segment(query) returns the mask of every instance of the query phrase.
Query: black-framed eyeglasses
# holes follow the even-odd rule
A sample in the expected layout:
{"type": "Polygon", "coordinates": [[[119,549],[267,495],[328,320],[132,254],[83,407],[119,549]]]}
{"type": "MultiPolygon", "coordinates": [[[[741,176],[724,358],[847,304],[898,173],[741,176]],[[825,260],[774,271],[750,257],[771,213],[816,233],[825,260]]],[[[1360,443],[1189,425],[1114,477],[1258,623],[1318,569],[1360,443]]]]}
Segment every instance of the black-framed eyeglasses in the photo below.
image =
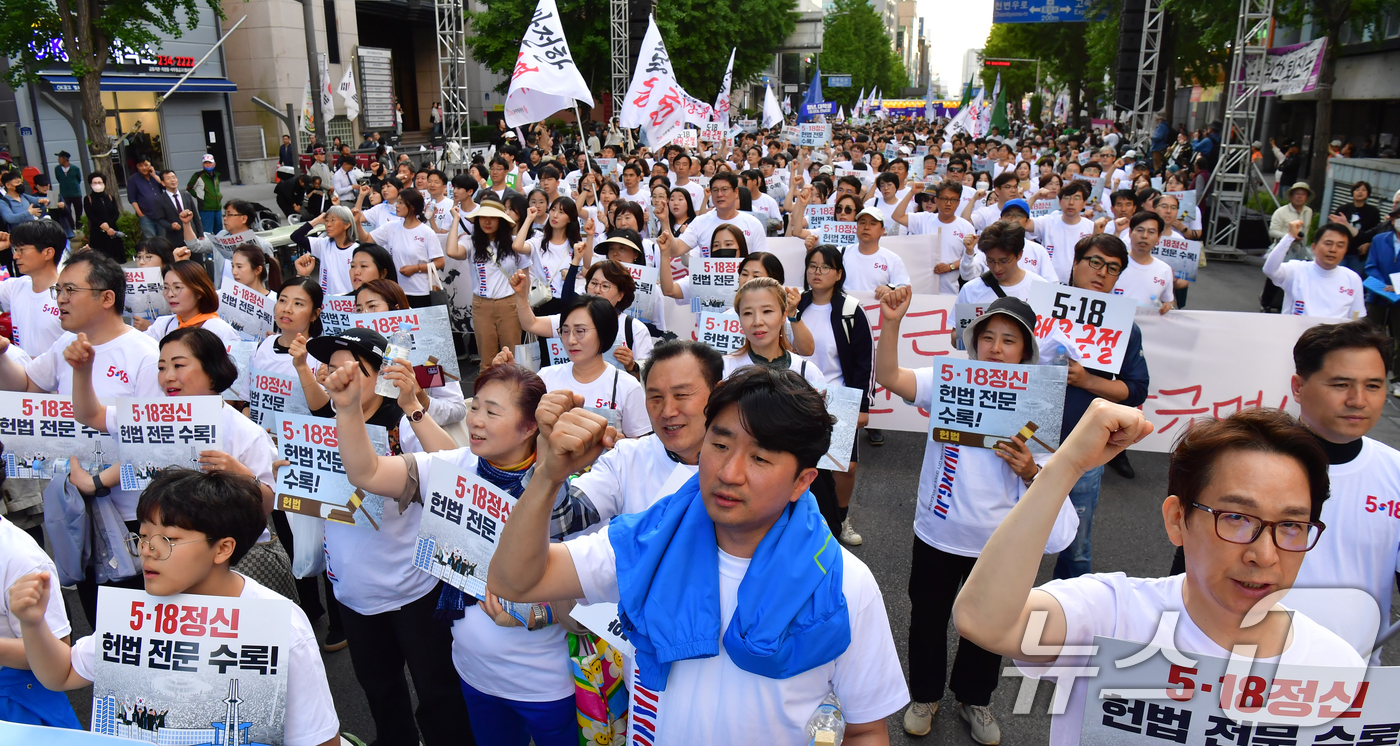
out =
{"type": "Polygon", "coordinates": [[[824,276],[834,270],[835,268],[828,265],[807,264],[807,271],[817,276],[824,276]]]}
{"type": "Polygon", "coordinates": [[[1290,520],[1282,521],[1267,521],[1256,516],[1234,511],[1219,510],[1196,503],[1191,506],[1214,515],[1216,532],[1222,540],[1232,543],[1246,545],[1255,542],[1266,528],[1271,530],[1275,546],[1282,551],[1297,552],[1306,552],[1314,547],[1326,525],[1320,522],[1290,520]]]}
{"type": "Polygon", "coordinates": [[[1092,256],[1084,259],[1095,272],[1106,270],[1109,275],[1117,276],[1123,271],[1123,267],[1115,263],[1110,263],[1097,256],[1092,256]]]}
{"type": "Polygon", "coordinates": [[[79,291],[103,292],[109,289],[104,288],[82,287],[72,285],[54,285],[49,288],[51,297],[55,300],[61,300],[68,297],[79,291]]]}

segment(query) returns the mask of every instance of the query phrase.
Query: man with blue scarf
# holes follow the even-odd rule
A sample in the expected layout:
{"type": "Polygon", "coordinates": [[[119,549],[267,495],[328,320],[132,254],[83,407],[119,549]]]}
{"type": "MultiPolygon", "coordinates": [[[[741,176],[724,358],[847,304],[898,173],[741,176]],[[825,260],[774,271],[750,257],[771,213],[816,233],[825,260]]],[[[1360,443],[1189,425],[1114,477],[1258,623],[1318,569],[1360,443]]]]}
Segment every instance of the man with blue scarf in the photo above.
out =
{"type": "Polygon", "coordinates": [[[643,512],[617,516],[600,532],[561,543],[549,544],[549,518],[558,488],[618,440],[604,418],[581,408],[582,400],[566,390],[549,393],[536,416],[541,432],[537,470],[505,526],[487,578],[490,592],[521,601],[579,597],[589,603],[616,602],[622,627],[637,650],[635,666],[626,675],[632,695],[628,743],[806,743],[805,724],[828,693],[837,695],[846,721],[845,744],[888,744],[885,718],[909,701],[880,592],[868,568],[833,538],[809,490],[819,458],[828,450],[833,422],[820,395],[794,371],[750,367],[738,372],[714,389],[705,410],[706,429],[696,476],[643,512]]]}

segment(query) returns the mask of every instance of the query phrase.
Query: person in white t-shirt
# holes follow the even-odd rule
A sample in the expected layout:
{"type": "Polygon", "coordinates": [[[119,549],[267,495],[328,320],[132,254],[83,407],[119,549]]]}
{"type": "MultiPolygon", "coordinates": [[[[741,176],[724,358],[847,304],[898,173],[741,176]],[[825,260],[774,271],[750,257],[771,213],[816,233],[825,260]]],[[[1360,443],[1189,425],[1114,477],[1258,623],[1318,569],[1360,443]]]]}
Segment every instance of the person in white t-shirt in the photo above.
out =
{"type": "Polygon", "coordinates": [[[160,316],[150,322],[144,333],[158,342],[173,330],[190,326],[205,327],[227,343],[239,341],[243,336],[219,315],[220,299],[202,264],[189,260],[182,260],[172,265],[165,271],[163,294],[171,310],[171,314],[160,316]]]}
{"type": "Polygon", "coordinates": [[[435,231],[428,223],[423,211],[425,203],[423,193],[413,188],[401,191],[396,213],[404,219],[400,222],[386,223],[372,231],[365,230],[363,213],[352,213],[360,242],[377,244],[387,249],[392,255],[397,273],[396,279],[415,308],[428,305],[430,289],[426,268],[430,262],[440,271],[445,263],[443,247],[435,231]]]}
{"type": "Polygon", "coordinates": [[[960,273],[964,283],[957,296],[957,303],[988,303],[999,297],[1010,296],[1029,302],[1032,285],[1037,281],[1044,282],[1044,278],[1026,268],[1021,260],[1025,245],[1025,231],[1018,221],[1006,220],[990,224],[977,236],[970,234],[965,239],[966,250],[960,264],[960,273]],[[987,272],[991,275],[991,284],[987,280],[987,272]]]}
{"type": "MultiPolygon", "coordinates": [[[[986,545],[993,531],[1016,505],[1039,472],[1046,456],[1032,453],[1024,440],[999,439],[993,448],[977,448],[929,439],[920,476],[914,527],[916,535],[909,582],[911,606],[909,650],[911,706],[904,715],[904,729],[912,735],[927,735],[944,694],[947,674],[947,628],[959,585],[992,549],[986,545]]],[[[1034,332],[1036,317],[1029,304],[1012,296],[994,300],[961,334],[969,359],[1017,365],[1039,363],[1039,349],[1034,332]]],[[[875,381],[886,390],[927,411],[938,412],[939,382],[935,367],[912,369],[900,367],[897,352],[900,325],[909,308],[912,292],[903,288],[886,295],[881,302],[883,325],[876,353],[875,381]]],[[[998,743],[1000,728],[989,707],[1001,667],[1000,654],[976,644],[965,636],[960,641],[949,684],[958,702],[958,714],[969,723],[973,739],[980,743],[998,743]]],[[[1062,499],[1055,521],[1055,531],[1035,546],[1036,551],[1048,553],[1061,551],[1073,540],[1079,522],[1070,502],[1062,499]]]]}
{"type": "Polygon", "coordinates": [[[683,255],[693,249],[700,249],[703,256],[708,256],[711,238],[719,224],[734,224],[744,233],[748,249],[752,252],[766,251],[766,227],[756,218],[749,214],[739,212],[738,177],[728,171],[715,174],[710,183],[709,192],[714,202],[714,209],[699,215],[692,221],[678,239],[686,248],[682,251],[672,248],[673,255],[683,255]]]}
{"type": "Polygon", "coordinates": [[[750,169],[741,173],[741,187],[749,189],[752,207],[751,212],[771,220],[781,220],[782,213],[776,200],[767,194],[762,173],[755,169],[750,169]]]}
{"type": "Polygon", "coordinates": [[[48,349],[63,333],[59,308],[49,289],[57,281],[59,257],[68,243],[62,227],[52,220],[31,220],[17,224],[9,235],[0,231],[0,252],[12,248],[15,266],[22,275],[0,281],[0,310],[9,311],[11,318],[13,343],[33,355],[48,349]]]}
{"type": "Polygon", "coordinates": [[[1361,278],[1353,270],[1341,265],[1351,234],[1346,226],[1336,223],[1323,223],[1318,227],[1312,248],[1313,260],[1283,260],[1294,243],[1300,240],[1305,226],[1300,219],[1289,223],[1288,232],[1267,255],[1262,271],[1284,291],[1283,313],[1290,315],[1315,316],[1344,319],[1360,318],[1367,315],[1361,278]]]}
{"type": "Polygon", "coordinates": [[[853,251],[849,246],[842,248],[844,271],[843,289],[854,292],[872,292],[879,298],[892,288],[911,285],[911,280],[902,258],[889,249],[881,247],[879,243],[884,234],[885,216],[876,207],[868,206],[860,210],[855,218],[858,243],[853,251]]]}
{"type": "Polygon", "coordinates": [[[1060,212],[1033,219],[1035,227],[1033,236],[1041,242],[1049,253],[1057,276],[1064,279],[1070,276],[1074,260],[1075,247],[1080,239],[1094,232],[1094,222],[1081,215],[1091,191],[1087,182],[1069,181],[1060,188],[1058,197],[1060,212]]]}
{"type": "Polygon", "coordinates": [[[636,162],[632,162],[625,165],[622,170],[622,187],[619,198],[645,205],[647,199],[647,188],[642,182],[645,175],[642,166],[636,162]]]}
{"type": "MultiPolygon", "coordinates": [[[[293,603],[230,568],[252,548],[267,525],[261,496],[251,480],[225,474],[206,474],[182,467],[163,471],[141,495],[139,537],[130,547],[139,553],[146,592],[160,598],[186,593],[198,596],[277,600],[268,613],[284,614],[290,645],[284,656],[287,677],[285,710],[281,742],[290,746],[338,746],[340,726],[315,638],[307,616],[293,603]]],[[[24,576],[8,589],[9,613],[19,620],[29,665],[37,679],[48,689],[62,692],[91,685],[102,642],[94,634],[77,640],[71,647],[56,636],[46,621],[46,612],[60,591],[53,573],[42,571],[24,576]]]]}
{"type": "Polygon", "coordinates": [[[992,182],[993,188],[991,194],[993,200],[990,204],[980,205],[981,192],[974,202],[976,206],[969,212],[965,210],[961,216],[971,222],[975,231],[979,233],[992,223],[1001,219],[1001,214],[1006,203],[1021,196],[1019,182],[1014,172],[1007,172],[996,177],[992,182]]]}
{"type": "MultiPolygon", "coordinates": [[[[455,260],[470,260],[472,268],[472,316],[478,351],[484,360],[492,360],[500,349],[513,347],[521,342],[521,330],[515,309],[515,300],[510,281],[513,274],[531,267],[531,244],[521,241],[517,247],[510,234],[517,223],[500,203],[489,200],[478,203],[477,209],[464,217],[473,224],[473,229],[468,235],[458,235],[460,219],[454,219],[449,231],[448,254],[455,260]]],[[[528,208],[526,219],[520,221],[522,232],[528,232],[535,215],[534,208],[528,208]]]]}
{"type": "Polygon", "coordinates": [[[719,385],[709,399],[698,473],[644,512],[614,519],[603,530],[553,546],[537,541],[546,530],[559,487],[616,440],[604,417],[577,407],[582,397],[548,393],[536,418],[543,436],[536,471],[505,527],[487,577],[490,592],[528,602],[550,598],[581,598],[590,603],[617,602],[622,626],[639,654],[625,673],[633,697],[628,729],[658,743],[806,743],[806,724],[824,698],[833,693],[840,699],[847,743],[883,743],[887,718],[908,700],[880,592],[864,564],[833,540],[807,488],[816,476],[816,463],[829,447],[831,422],[820,395],[794,371],[750,366],[719,385]]]}
{"type": "Polygon", "coordinates": [[[1139,306],[1157,307],[1163,315],[1173,308],[1174,270],[1163,261],[1151,254],[1160,239],[1165,222],[1155,211],[1141,211],[1129,218],[1128,236],[1129,260],[1128,265],[1120,274],[1114,286],[1113,294],[1132,298],[1139,306]]]}
{"type": "Polygon", "coordinates": [[[893,219],[893,212],[899,203],[912,189],[900,189],[900,177],[895,173],[887,171],[877,176],[874,183],[874,193],[869,204],[879,210],[885,217],[884,224],[886,236],[897,236],[906,234],[907,229],[893,219]]]}
{"type": "Polygon", "coordinates": [[[793,288],[786,288],[774,277],[762,277],[749,280],[736,292],[734,309],[738,316],[745,341],[742,347],[733,353],[724,356],[724,377],[728,378],[736,370],[751,365],[798,371],[811,385],[820,386],[826,382],[826,376],[820,367],[792,351],[791,346],[784,331],[784,322],[798,320],[788,317],[789,312],[795,313],[800,294],[793,288]]]}
{"type": "Polygon", "coordinates": [[[692,180],[692,170],[694,166],[694,159],[688,154],[679,154],[672,163],[673,188],[683,189],[688,193],[691,199],[691,204],[696,210],[703,208],[705,197],[705,187],[692,180]]]}
{"type": "Polygon", "coordinates": [[[975,232],[972,224],[956,215],[963,187],[951,181],[945,181],[935,187],[936,213],[907,213],[908,204],[912,196],[923,191],[923,185],[919,182],[911,182],[912,189],[897,206],[893,217],[896,222],[907,226],[911,235],[935,235],[933,255],[936,260],[934,271],[939,281],[938,293],[954,295],[958,292],[958,273],[961,257],[965,250],[964,237],[975,232]]]}
{"type": "MultiPolygon", "coordinates": [[[[1151,433],[1153,426],[1141,410],[1096,400],[993,535],[959,595],[953,615],[960,634],[998,654],[1016,658],[1023,671],[1038,675],[1050,665],[1075,669],[1088,663],[1080,653],[1099,635],[1144,644],[1156,641],[1166,612],[1178,616],[1171,641],[1180,653],[1229,658],[1241,645],[1250,647],[1254,658],[1288,664],[1352,668],[1358,684],[1365,672],[1363,659],[1340,638],[1306,616],[1276,603],[1295,582],[1307,551],[1313,548],[1323,528],[1318,522],[1328,496],[1327,457],[1307,430],[1282,410],[1249,408],[1223,419],[1198,419],[1177,443],[1171,459],[1162,516],[1168,538],[1185,551],[1185,573],[1162,578],[1129,578],[1120,573],[1090,574],[1033,587],[1040,562],[1039,545],[1049,536],[1067,493],[1080,476],[1151,433]]],[[[1050,742],[1055,746],[1078,744],[1089,688],[1088,678],[1076,675],[1066,709],[1053,717],[1050,742]]]]}
{"type": "MultiPolygon", "coordinates": [[[[292,240],[300,246],[304,246],[306,252],[295,260],[296,274],[309,277],[320,263],[319,279],[323,292],[330,295],[342,295],[351,292],[353,288],[350,277],[350,267],[355,251],[359,246],[352,224],[355,218],[352,211],[342,205],[337,205],[294,230],[292,240]],[[326,229],[322,235],[314,237],[309,236],[312,227],[323,223],[326,229]]],[[[369,217],[369,211],[361,212],[362,217],[369,217]]],[[[386,203],[382,203],[374,209],[383,208],[386,203]]],[[[387,209],[394,210],[392,205],[387,209]]]]}
{"type": "MultiPolygon", "coordinates": [[[[0,604],[0,682],[3,686],[0,703],[10,721],[77,730],[82,728],[66,696],[45,688],[32,671],[26,656],[21,619],[13,613],[9,603],[0,604]]],[[[32,536],[9,520],[0,517],[0,588],[8,589],[27,576],[43,573],[54,579],[58,576],[54,563],[32,536]]],[[[42,614],[42,622],[54,638],[63,643],[69,643],[71,628],[61,593],[52,593],[50,602],[42,614]]],[[[4,474],[0,472],[0,487],[4,484],[4,474]]]]}

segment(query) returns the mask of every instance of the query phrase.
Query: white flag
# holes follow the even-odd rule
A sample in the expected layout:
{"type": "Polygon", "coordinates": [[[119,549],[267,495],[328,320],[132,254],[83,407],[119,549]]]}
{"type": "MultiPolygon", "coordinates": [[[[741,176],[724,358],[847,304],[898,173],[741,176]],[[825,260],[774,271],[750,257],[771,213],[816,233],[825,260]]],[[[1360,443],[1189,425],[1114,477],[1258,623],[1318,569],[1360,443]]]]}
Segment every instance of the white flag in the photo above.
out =
{"type": "Polygon", "coordinates": [[[846,118],[846,115],[843,104],[839,109],[837,120],[839,122],[845,122],[846,118]]]}
{"type": "Polygon", "coordinates": [[[560,110],[572,108],[575,100],[594,106],[593,98],[572,57],[554,0],[539,0],[531,21],[524,35],[504,106],[506,123],[513,127],[540,121],[560,110]]]}
{"type": "Polygon", "coordinates": [[[320,93],[322,113],[327,123],[335,116],[335,110],[332,86],[326,54],[318,55],[320,64],[320,93]]]}
{"type": "Polygon", "coordinates": [[[990,110],[985,104],[985,88],[980,88],[977,95],[969,105],[969,124],[970,134],[975,138],[981,138],[985,137],[990,127],[990,110]]]}
{"type": "Polygon", "coordinates": [[[773,92],[771,86],[765,86],[765,96],[762,117],[762,125],[765,129],[780,125],[783,121],[783,117],[782,110],[773,92]]]}
{"type": "Polygon", "coordinates": [[[304,88],[303,100],[300,126],[302,130],[314,136],[315,131],[314,118],[314,103],[313,92],[309,73],[308,73],[304,88]]]}
{"type": "Polygon", "coordinates": [[[862,116],[862,111],[864,103],[865,94],[865,90],[863,87],[853,105],[852,114],[853,117],[857,117],[862,116]]]}
{"type": "Polygon", "coordinates": [[[684,103],[685,115],[685,123],[703,129],[705,125],[713,119],[714,113],[711,105],[697,99],[681,89],[681,95],[684,103]]]}
{"type": "Polygon", "coordinates": [[[683,92],[676,80],[670,60],[653,17],[649,17],[649,27],[643,39],[633,78],[621,108],[619,120],[623,128],[643,127],[649,144],[653,151],[657,151],[680,133],[685,121],[683,92]]]}
{"type": "Polygon", "coordinates": [[[722,124],[724,128],[728,128],[730,119],[729,115],[731,104],[730,100],[731,92],[733,67],[736,49],[732,49],[725,75],[713,109],[714,120],[722,124]]]}
{"type": "Polygon", "coordinates": [[[360,111],[360,106],[358,98],[358,92],[353,74],[353,68],[347,64],[345,73],[339,84],[337,91],[344,102],[347,119],[354,120],[358,118],[360,111]]]}
{"type": "MultiPolygon", "coordinates": [[[[875,109],[875,113],[877,117],[883,118],[887,115],[883,107],[883,99],[882,95],[872,96],[874,100],[873,105],[875,109]]],[[[879,93],[878,87],[876,93],[879,93]]]]}

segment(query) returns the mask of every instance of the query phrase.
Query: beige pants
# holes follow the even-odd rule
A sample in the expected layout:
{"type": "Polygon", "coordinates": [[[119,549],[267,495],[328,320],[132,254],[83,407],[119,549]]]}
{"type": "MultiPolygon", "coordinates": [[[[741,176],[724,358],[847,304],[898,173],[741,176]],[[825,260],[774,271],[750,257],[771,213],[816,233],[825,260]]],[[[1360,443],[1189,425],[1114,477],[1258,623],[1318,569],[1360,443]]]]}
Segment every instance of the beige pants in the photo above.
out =
{"type": "Polygon", "coordinates": [[[507,346],[512,348],[521,342],[522,331],[516,307],[515,295],[500,299],[489,299],[473,294],[472,309],[472,318],[478,349],[481,359],[481,368],[489,367],[500,349],[507,346]]]}

